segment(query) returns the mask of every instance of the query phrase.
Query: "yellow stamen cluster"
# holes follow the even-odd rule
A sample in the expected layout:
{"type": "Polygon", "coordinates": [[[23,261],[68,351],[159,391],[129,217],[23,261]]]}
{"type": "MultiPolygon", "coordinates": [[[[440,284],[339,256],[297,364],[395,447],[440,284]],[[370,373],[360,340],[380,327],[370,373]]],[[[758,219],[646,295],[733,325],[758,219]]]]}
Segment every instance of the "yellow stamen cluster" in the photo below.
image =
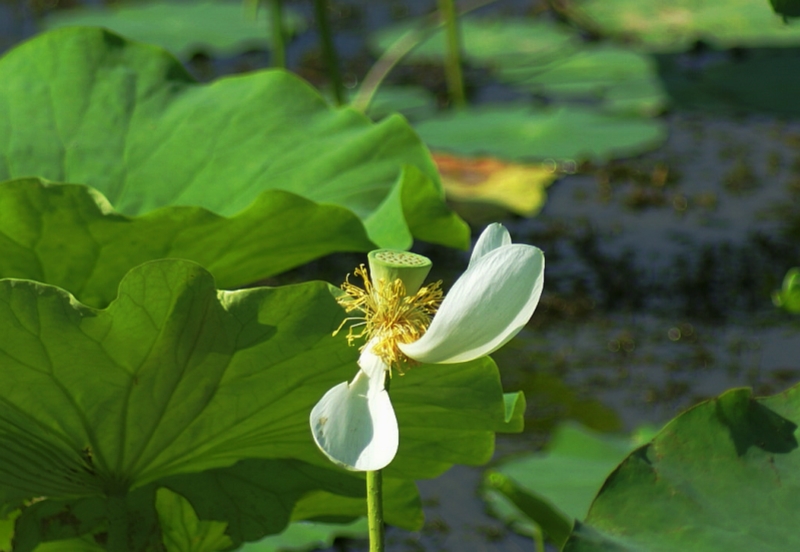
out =
{"type": "Polygon", "coordinates": [[[400,279],[387,283],[382,279],[373,285],[365,265],[360,265],[353,273],[364,281],[364,289],[349,282],[349,274],[342,286],[345,294],[337,299],[347,312],[360,311],[364,316],[347,317],[334,333],[335,336],[348,321],[360,321],[351,325],[346,336],[350,345],[357,339],[366,338],[367,342],[373,341],[372,350],[378,356],[391,368],[397,368],[402,374],[403,366],[415,363],[399,350],[398,344],[415,342],[425,333],[442,300],[441,281],[424,286],[413,295],[407,295],[405,286],[400,279]]]}

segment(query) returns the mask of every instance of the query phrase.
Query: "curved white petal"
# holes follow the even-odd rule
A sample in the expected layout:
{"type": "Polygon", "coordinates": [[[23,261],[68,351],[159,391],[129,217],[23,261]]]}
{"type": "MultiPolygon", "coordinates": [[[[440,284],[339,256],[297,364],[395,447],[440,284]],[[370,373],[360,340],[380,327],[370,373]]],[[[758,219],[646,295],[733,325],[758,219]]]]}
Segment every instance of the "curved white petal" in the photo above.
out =
{"type": "Polygon", "coordinates": [[[452,363],[468,361],[491,353],[503,345],[522,329],[533,313],[541,295],[544,276],[544,255],[537,247],[520,244],[513,244],[499,247],[479,257],[456,282],[445,298],[426,333],[416,342],[399,346],[402,351],[411,358],[424,363],[452,363]]]}
{"type": "Polygon", "coordinates": [[[348,469],[358,471],[369,471],[382,469],[391,462],[397,451],[399,439],[397,422],[389,396],[384,387],[385,366],[376,355],[364,352],[359,362],[362,366],[351,383],[344,382],[330,389],[311,411],[310,420],[312,434],[317,445],[330,460],[348,469]]]}
{"type": "Polygon", "coordinates": [[[361,353],[358,362],[360,367],[370,378],[374,385],[378,385],[374,391],[383,390],[384,386],[386,373],[389,369],[385,362],[371,351],[375,340],[370,340],[361,353]]]}
{"type": "Polygon", "coordinates": [[[501,223],[493,223],[486,227],[477,240],[472,252],[469,264],[470,266],[481,257],[493,250],[503,246],[512,244],[510,235],[506,228],[501,223]]]}

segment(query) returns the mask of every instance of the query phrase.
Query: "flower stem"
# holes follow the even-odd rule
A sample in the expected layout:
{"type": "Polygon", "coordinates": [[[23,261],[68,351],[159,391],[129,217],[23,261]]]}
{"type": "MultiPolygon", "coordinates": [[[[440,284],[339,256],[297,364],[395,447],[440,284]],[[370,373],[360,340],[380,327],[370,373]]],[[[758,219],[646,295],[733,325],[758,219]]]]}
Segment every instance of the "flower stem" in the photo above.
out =
{"type": "Polygon", "coordinates": [[[383,516],[382,485],[382,470],[366,471],[367,499],[368,525],[368,531],[370,544],[369,549],[370,552],[384,552],[385,542],[385,532],[383,516]]]}
{"type": "Polygon", "coordinates": [[[460,41],[457,16],[453,0],[438,0],[439,10],[445,23],[446,31],[446,41],[447,49],[445,63],[445,73],[449,94],[453,102],[456,107],[462,107],[466,105],[466,99],[463,80],[460,41]]]}
{"type": "Polygon", "coordinates": [[[270,11],[271,37],[271,66],[278,68],[286,68],[285,43],[285,35],[283,25],[282,0],[268,0],[270,11]]]}
{"type": "Polygon", "coordinates": [[[334,96],[337,105],[344,105],[345,101],[345,96],[342,78],[339,70],[338,59],[334,44],[328,16],[328,5],[326,0],[314,0],[315,15],[317,20],[323,52],[328,70],[328,74],[333,88],[334,96]]]}

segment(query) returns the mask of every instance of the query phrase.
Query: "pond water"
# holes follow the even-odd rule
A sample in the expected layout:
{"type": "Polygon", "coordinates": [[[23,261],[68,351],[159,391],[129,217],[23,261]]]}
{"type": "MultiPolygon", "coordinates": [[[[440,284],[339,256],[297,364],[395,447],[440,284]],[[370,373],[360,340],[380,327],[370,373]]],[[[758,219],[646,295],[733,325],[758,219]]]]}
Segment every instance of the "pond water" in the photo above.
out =
{"type": "MultiPolygon", "coordinates": [[[[779,391],[800,380],[800,321],[772,307],[769,293],[779,287],[786,270],[800,261],[800,123],[758,115],[711,115],[677,112],[665,115],[670,137],[663,147],[645,155],[600,166],[581,166],[577,174],[565,176],[549,188],[547,204],[537,218],[513,217],[490,208],[464,207],[464,215],[478,228],[487,221],[500,220],[509,228],[515,241],[535,244],[545,251],[547,262],[545,294],[529,326],[495,357],[508,390],[524,389],[529,403],[525,434],[499,437],[497,457],[541,447],[556,423],[571,418],[596,429],[628,431],[644,423],[660,425],[691,405],[731,387],[750,386],[763,395],[779,391]]],[[[418,534],[389,530],[390,550],[511,551],[532,549],[531,541],[513,534],[487,514],[477,495],[481,469],[457,466],[441,478],[420,483],[427,516],[426,527],[418,534]]],[[[335,2],[334,23],[347,81],[354,86],[373,60],[364,50],[366,31],[430,10],[434,1],[352,2],[335,2]]],[[[0,4],[0,52],[35,32],[35,15],[49,10],[48,6],[20,1],[0,4]]],[[[316,84],[325,81],[315,32],[309,29],[289,46],[289,67],[316,84]]],[[[197,56],[189,66],[203,81],[225,73],[267,66],[268,54],[255,52],[219,61],[197,56]]],[[[346,255],[321,260],[269,282],[274,284],[320,277],[337,283],[361,258],[346,255]]],[[[448,283],[466,263],[466,255],[422,244],[416,248],[434,259],[435,273],[448,283]]],[[[441,94],[444,76],[434,70],[402,67],[392,78],[422,84],[441,94]]],[[[487,80],[481,71],[466,71],[482,102],[506,98],[509,90],[487,80]]],[[[536,10],[530,2],[501,2],[492,9],[517,15],[536,10]]],[[[364,541],[338,542],[334,550],[366,550],[364,541]]],[[[286,3],[311,17],[311,1],[286,3]]]]}

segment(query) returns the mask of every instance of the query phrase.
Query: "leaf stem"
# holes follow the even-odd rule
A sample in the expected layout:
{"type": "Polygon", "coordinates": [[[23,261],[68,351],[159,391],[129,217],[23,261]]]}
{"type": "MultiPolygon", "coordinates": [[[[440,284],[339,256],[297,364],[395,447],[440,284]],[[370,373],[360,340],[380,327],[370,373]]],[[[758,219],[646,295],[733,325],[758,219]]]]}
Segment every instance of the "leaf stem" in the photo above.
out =
{"type": "Polygon", "coordinates": [[[328,6],[326,0],[314,0],[315,13],[318,25],[323,52],[328,70],[328,75],[332,84],[336,104],[340,106],[345,104],[345,96],[342,78],[339,70],[338,57],[334,44],[328,16],[328,6]]]}
{"type": "MultiPolygon", "coordinates": [[[[438,11],[432,16],[427,18],[422,25],[407,32],[391,45],[370,69],[364,78],[356,96],[350,105],[353,108],[365,114],[380,85],[396,65],[417,46],[443,25],[438,11]]],[[[464,6],[458,15],[463,15],[476,9],[492,3],[498,0],[474,0],[468,6],[464,6]]]]}
{"type": "Polygon", "coordinates": [[[446,28],[446,42],[447,48],[445,60],[445,74],[450,98],[456,107],[462,107],[466,105],[466,100],[462,70],[461,49],[457,15],[453,0],[438,0],[439,9],[446,28]]]}
{"type": "Polygon", "coordinates": [[[286,68],[285,42],[285,34],[283,24],[283,11],[282,0],[268,0],[270,10],[271,38],[271,66],[278,68],[286,68]]]}
{"type": "Polygon", "coordinates": [[[370,540],[369,552],[384,552],[385,530],[383,512],[382,489],[382,470],[366,471],[367,499],[368,525],[369,542],[370,540]]]}

